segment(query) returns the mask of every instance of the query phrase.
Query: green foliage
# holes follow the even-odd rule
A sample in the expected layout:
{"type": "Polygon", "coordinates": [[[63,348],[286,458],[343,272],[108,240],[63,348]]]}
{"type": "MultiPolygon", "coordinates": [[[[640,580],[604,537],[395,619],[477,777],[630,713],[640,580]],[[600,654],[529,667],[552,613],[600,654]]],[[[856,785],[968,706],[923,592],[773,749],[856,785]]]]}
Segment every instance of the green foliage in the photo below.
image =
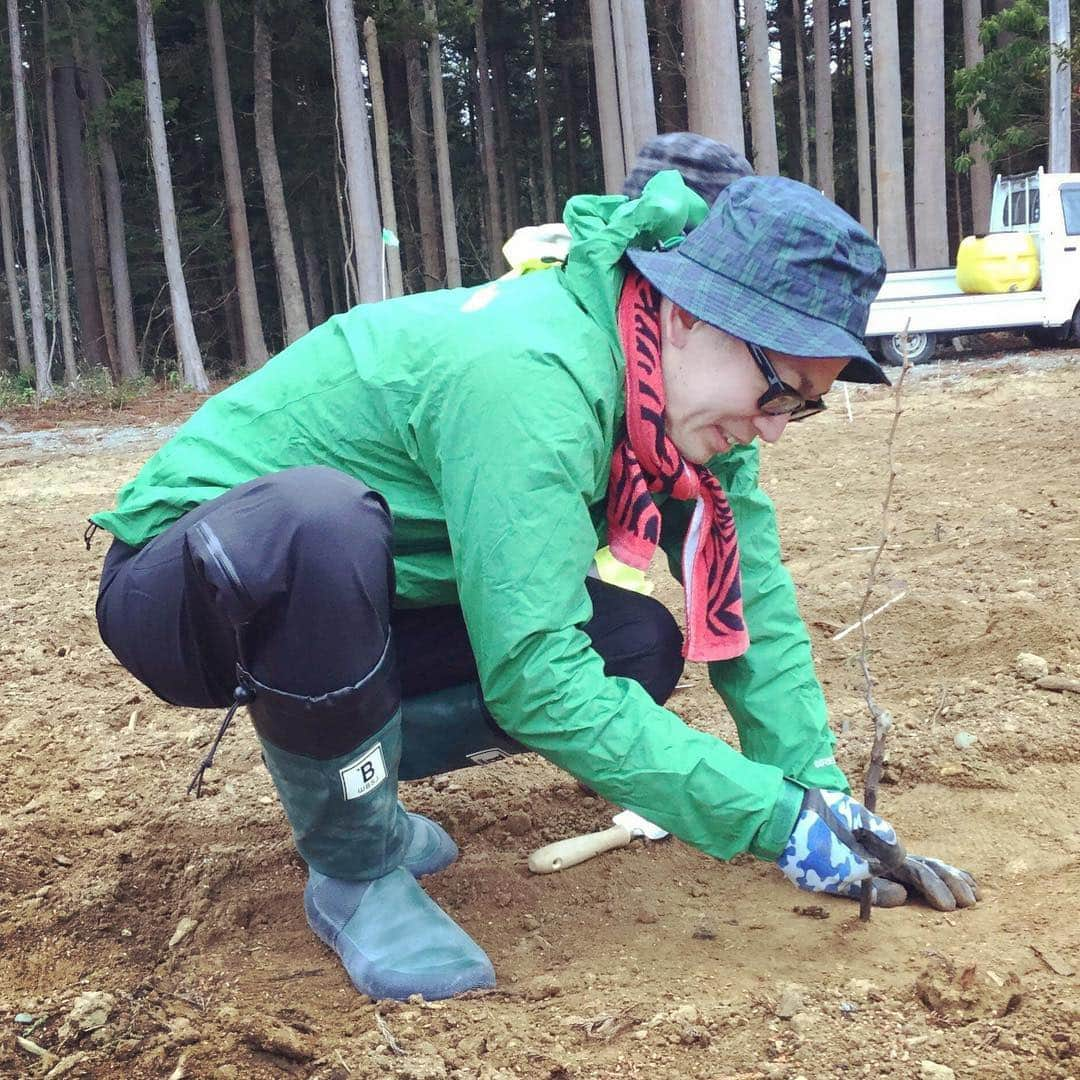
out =
{"type": "Polygon", "coordinates": [[[119,411],[132,403],[139,398],[145,396],[154,386],[153,381],[145,376],[123,381],[114,385],[103,395],[112,409],[119,411]]]}
{"type": "Polygon", "coordinates": [[[145,375],[115,384],[108,370],[95,368],[80,373],[78,379],[71,384],[58,389],[59,400],[71,403],[100,403],[115,411],[120,411],[155,389],[155,382],[145,375]]]}
{"type": "MultiPolygon", "coordinates": [[[[220,377],[237,368],[235,279],[210,73],[204,0],[151,0],[166,119],[166,133],[185,279],[206,369],[220,377]]],[[[84,95],[81,122],[88,158],[98,165],[98,135],[109,136],[121,177],[125,235],[137,335],[145,370],[163,375],[175,361],[156,189],[147,142],[144,92],[133,0],[54,0],[50,5],[49,61],[54,66],[69,63],[73,50],[96,52],[105,79],[108,103],[94,110],[84,95]]],[[[275,136],[297,254],[310,253],[329,310],[346,305],[337,199],[341,175],[331,55],[323,0],[260,0],[272,35],[275,136]]],[[[539,0],[559,207],[575,191],[600,189],[600,154],[595,143],[587,7],[582,0],[539,0]],[[563,68],[576,122],[570,131],[563,115],[563,68]],[[567,148],[573,138],[577,173],[570,179],[567,148]]],[[[463,275],[467,284],[487,276],[484,224],[486,194],[477,155],[475,61],[475,0],[436,0],[450,151],[463,275]]],[[[488,0],[486,20],[490,51],[504,69],[513,149],[503,157],[503,167],[517,166],[516,188],[499,192],[513,204],[517,223],[530,223],[542,215],[540,150],[530,0],[488,0]]],[[[358,27],[371,14],[378,28],[390,120],[396,213],[407,277],[419,288],[419,231],[413,154],[405,89],[403,44],[418,37],[425,83],[429,31],[421,0],[354,0],[358,27]]],[[[251,244],[264,331],[271,353],[283,344],[276,273],[254,139],[251,0],[220,0],[251,244]]],[[[20,4],[36,153],[42,155],[45,56],[40,5],[20,4]]],[[[0,65],[0,118],[12,165],[10,66],[0,65]]],[[[50,278],[46,262],[42,274],[48,303],[50,278]]],[[[55,333],[54,312],[48,312],[49,334],[55,333]]]]}
{"type": "MultiPolygon", "coordinates": [[[[1025,152],[1045,141],[1046,129],[1044,104],[1049,68],[1049,47],[1045,40],[1047,23],[1045,0],[1016,0],[1013,6],[984,20],[980,33],[983,43],[989,47],[984,60],[973,68],[956,71],[954,82],[957,107],[978,109],[980,120],[973,128],[965,128],[960,136],[961,144],[966,147],[976,140],[983,142],[991,160],[1025,152]],[[1005,46],[995,47],[996,38],[1004,30],[1015,36],[1005,46]]],[[[963,155],[956,160],[956,167],[962,171],[970,166],[970,155],[963,155]]]]}
{"type": "MultiPolygon", "coordinates": [[[[82,371],[74,382],[56,388],[55,402],[70,404],[102,404],[118,412],[155,389],[155,381],[145,375],[119,383],[114,383],[108,371],[100,367],[82,371]]],[[[0,372],[0,409],[35,404],[34,380],[32,376],[14,372],[0,372]]]]}
{"type": "MultiPolygon", "coordinates": [[[[966,172],[973,162],[967,148],[975,141],[982,142],[991,161],[1007,159],[1012,169],[1044,164],[1042,150],[1047,144],[1047,102],[1052,59],[1048,36],[1048,0],[1014,0],[1011,6],[983,20],[979,35],[987,50],[984,60],[973,68],[957,70],[954,77],[955,102],[958,108],[979,110],[979,123],[959,132],[959,141],[964,150],[954,161],[957,171],[966,172]]],[[[1076,62],[1080,36],[1074,34],[1072,48],[1061,58],[1076,62]]],[[[1072,4],[1071,25],[1077,27],[1080,5],[1072,4]]]]}
{"type": "Polygon", "coordinates": [[[99,131],[103,129],[110,134],[124,133],[139,129],[144,122],[145,108],[144,83],[139,79],[130,79],[113,87],[111,95],[105,105],[90,116],[88,126],[88,136],[96,138],[99,131]]]}
{"type": "Polygon", "coordinates": [[[75,398],[88,400],[96,398],[100,399],[113,393],[114,389],[113,381],[108,371],[101,367],[82,371],[73,385],[64,388],[65,395],[75,398]]]}
{"type": "Polygon", "coordinates": [[[8,408],[14,406],[32,404],[35,396],[33,380],[22,373],[0,372],[0,408],[8,408]]]}

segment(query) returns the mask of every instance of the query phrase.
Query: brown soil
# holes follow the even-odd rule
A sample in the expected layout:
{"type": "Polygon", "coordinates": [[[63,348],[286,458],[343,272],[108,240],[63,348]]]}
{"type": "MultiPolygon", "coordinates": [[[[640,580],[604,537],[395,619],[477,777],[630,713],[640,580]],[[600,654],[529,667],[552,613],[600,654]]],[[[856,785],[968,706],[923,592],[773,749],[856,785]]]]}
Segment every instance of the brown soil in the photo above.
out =
{"type": "MultiPolygon", "coordinates": [[[[0,430],[29,431],[62,428],[66,425],[106,424],[167,423],[186,418],[192,410],[194,397],[190,394],[158,385],[135,393],[130,398],[121,390],[112,401],[102,396],[86,399],[77,394],[70,396],[61,395],[40,405],[8,407],[0,410],[0,430]]],[[[219,381],[212,386],[215,392],[228,384],[219,381]]]]}
{"type": "MultiPolygon", "coordinates": [[[[869,625],[876,698],[895,716],[880,807],[913,848],[965,865],[979,876],[985,896],[978,908],[945,916],[913,903],[859,924],[853,903],[796,893],[773,868],[745,856],[723,865],[675,841],[630,847],[550,878],[529,876],[524,860],[542,842],[604,826],[612,809],[534,755],[402,787],[406,803],[443,821],[463,847],[460,860],[427,887],[492,956],[499,990],[447,1003],[371,1003],[351,989],[335,959],[307,930],[299,902],[303,874],[248,726],[236,725],[197,804],[183,791],[220,718],[162,704],[121,670],[97,639],[92,607],[105,541],[84,550],[81,527],[148,454],[147,445],[76,454],[0,449],[0,498],[4,522],[0,576],[0,755],[0,1073],[73,1077],[652,1077],[947,1077],[924,1062],[950,1067],[958,1077],[1080,1077],[1080,830],[1080,694],[1042,690],[1015,672],[1018,652],[1044,656],[1052,673],[1080,677],[1080,370],[1066,363],[1050,370],[946,368],[911,385],[900,430],[893,538],[884,554],[874,606],[905,587],[908,594],[869,625]],[[18,1035],[54,1055],[41,1059],[15,1041],[18,1035]]],[[[853,396],[854,424],[838,406],[766,452],[765,470],[837,729],[841,764],[860,777],[870,741],[857,666],[858,634],[834,643],[830,635],[855,619],[878,526],[891,398],[880,390],[853,396]]],[[[701,668],[691,668],[672,706],[692,724],[734,736],[701,668]]],[[[175,394],[136,413],[158,423],[176,415],[175,394]]],[[[103,416],[67,412],[62,421],[103,423],[103,416]]],[[[664,579],[658,593],[675,604],[679,593],[664,579]]],[[[7,430],[36,426],[7,413],[7,430]]]]}

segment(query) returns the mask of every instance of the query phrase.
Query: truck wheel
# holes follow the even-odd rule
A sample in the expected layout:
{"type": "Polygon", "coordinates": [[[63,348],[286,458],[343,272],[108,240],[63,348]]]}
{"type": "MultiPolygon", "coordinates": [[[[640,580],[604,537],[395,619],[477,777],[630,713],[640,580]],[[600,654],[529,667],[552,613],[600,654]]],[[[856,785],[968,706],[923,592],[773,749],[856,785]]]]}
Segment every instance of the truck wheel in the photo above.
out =
{"type": "Polygon", "coordinates": [[[1061,347],[1069,341],[1070,333],[1074,334],[1073,323],[1068,323],[1061,327],[1031,327],[1025,330],[1025,335],[1032,344],[1038,347],[1061,347]]]}
{"type": "Polygon", "coordinates": [[[906,336],[906,354],[912,364],[922,364],[931,362],[936,352],[937,339],[935,334],[923,332],[910,332],[906,334],[896,334],[878,338],[878,345],[884,362],[892,366],[901,366],[904,361],[906,336]]]}

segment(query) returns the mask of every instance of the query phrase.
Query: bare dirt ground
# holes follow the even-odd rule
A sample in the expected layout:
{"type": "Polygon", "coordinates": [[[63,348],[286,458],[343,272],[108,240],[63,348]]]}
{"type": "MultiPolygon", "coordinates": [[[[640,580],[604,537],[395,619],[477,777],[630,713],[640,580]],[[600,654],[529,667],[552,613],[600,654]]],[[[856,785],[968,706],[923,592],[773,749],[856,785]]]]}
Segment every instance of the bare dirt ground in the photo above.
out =
{"type": "MultiPolygon", "coordinates": [[[[1080,1078],[1080,829],[1080,694],[1043,689],[1016,671],[1019,652],[1043,656],[1051,674],[1080,678],[1080,352],[996,357],[916,372],[899,432],[895,524],[874,603],[908,592],[869,626],[877,699],[895,715],[880,806],[913,848],[957,862],[978,874],[985,896],[978,908],[945,916],[913,903],[858,923],[855,904],[797,893],[774,868],[744,856],[723,865],[674,840],[610,853],[562,875],[530,877],[524,860],[540,843],[605,825],[612,809],[534,755],[403,786],[405,803],[442,821],[463,847],[459,862],[427,883],[431,893],[492,955],[499,990],[448,1003],[374,1003],[354,993],[333,956],[307,930],[299,901],[304,876],[248,725],[234,726],[198,803],[183,793],[220,717],[163,705],[126,674],[98,641],[92,610],[105,539],[84,550],[85,515],[106,504],[191,402],[163,392],[120,414],[24,409],[0,416],[0,756],[0,1074],[21,1076],[414,1078],[615,1077],[790,1078],[851,1077],[1080,1078]]],[[[796,580],[837,731],[841,764],[861,778],[870,737],[857,666],[858,636],[829,640],[855,619],[878,526],[891,398],[877,390],[853,394],[854,423],[847,422],[842,395],[827,415],[793,431],[765,455],[765,484],[777,501],[788,564],[796,580]]],[[[735,737],[702,669],[692,666],[672,705],[690,724],[735,737]]],[[[676,604],[679,591],[658,577],[658,594],[676,604]]]]}

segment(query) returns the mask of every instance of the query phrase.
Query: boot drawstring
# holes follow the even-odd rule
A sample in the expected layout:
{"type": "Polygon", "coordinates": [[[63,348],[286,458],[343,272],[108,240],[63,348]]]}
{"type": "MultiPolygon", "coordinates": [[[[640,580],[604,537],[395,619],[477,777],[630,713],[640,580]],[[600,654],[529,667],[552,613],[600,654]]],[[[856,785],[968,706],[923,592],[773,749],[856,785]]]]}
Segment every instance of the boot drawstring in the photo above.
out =
{"type": "Polygon", "coordinates": [[[186,793],[190,795],[194,789],[196,799],[200,797],[202,784],[205,771],[213,765],[216,752],[222,739],[226,733],[238,708],[249,703],[254,697],[253,691],[246,686],[238,685],[233,692],[234,699],[227,711],[209,751],[197,770],[188,787],[186,793]]]}

